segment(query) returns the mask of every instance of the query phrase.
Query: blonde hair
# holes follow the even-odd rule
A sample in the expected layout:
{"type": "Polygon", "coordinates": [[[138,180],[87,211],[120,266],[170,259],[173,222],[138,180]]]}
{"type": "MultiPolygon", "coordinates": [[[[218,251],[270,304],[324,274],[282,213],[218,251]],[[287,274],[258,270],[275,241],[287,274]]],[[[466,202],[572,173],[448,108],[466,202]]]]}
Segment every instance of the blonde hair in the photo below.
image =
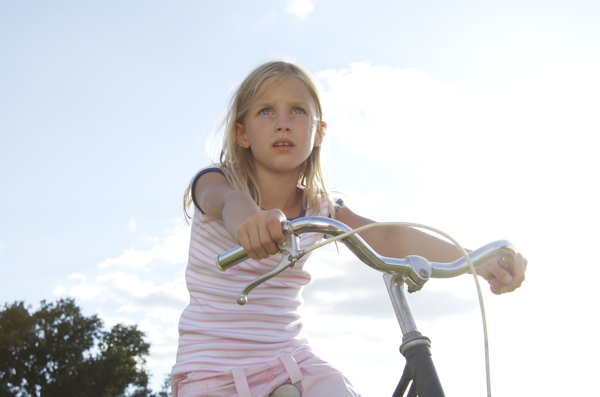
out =
{"type": "MultiPolygon", "coordinates": [[[[224,127],[224,134],[220,158],[221,168],[233,188],[249,194],[260,207],[262,199],[259,188],[251,150],[243,148],[238,145],[236,135],[236,123],[243,123],[245,116],[255,100],[284,77],[294,77],[303,84],[315,102],[317,113],[313,118],[317,120],[318,133],[323,133],[321,125],[323,121],[323,113],[317,86],[308,72],[299,66],[285,61],[271,61],[263,64],[254,69],[241,84],[232,96],[229,108],[223,123],[224,127]],[[260,87],[267,79],[272,79],[266,87],[260,87]]],[[[322,196],[326,197],[328,202],[331,216],[335,217],[335,211],[333,203],[327,191],[321,167],[321,145],[314,147],[303,168],[298,181],[298,187],[303,190],[303,207],[309,206],[314,209],[320,208],[322,196]]],[[[187,211],[192,201],[192,181],[184,193],[184,214],[189,218],[187,211]]]]}

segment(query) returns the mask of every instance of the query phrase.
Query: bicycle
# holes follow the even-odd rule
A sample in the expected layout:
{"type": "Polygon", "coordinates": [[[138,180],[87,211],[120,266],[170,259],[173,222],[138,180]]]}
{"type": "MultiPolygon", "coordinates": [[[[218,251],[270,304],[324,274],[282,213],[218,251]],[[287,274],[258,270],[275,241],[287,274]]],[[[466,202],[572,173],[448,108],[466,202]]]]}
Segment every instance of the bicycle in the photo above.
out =
{"type": "MultiPolygon", "coordinates": [[[[452,241],[464,255],[452,263],[442,263],[430,262],[422,257],[412,255],[402,259],[379,256],[357,233],[361,230],[383,224],[373,224],[353,230],[346,225],[334,219],[321,217],[306,217],[284,222],[283,227],[285,242],[278,247],[283,254],[281,262],[272,270],[248,284],[242,291],[237,300],[238,304],[243,305],[247,303],[249,293],[260,284],[281,273],[309,252],[334,241],[342,241],[356,257],[372,268],[383,273],[383,277],[403,336],[400,351],[406,359],[404,371],[392,397],[402,397],[408,389],[407,397],[441,397],[445,395],[431,356],[431,340],[418,331],[405,292],[405,286],[409,293],[419,291],[430,278],[449,278],[458,276],[470,271],[474,273],[476,267],[492,259],[499,257],[501,261],[516,256],[516,248],[508,240],[501,240],[490,243],[467,254],[457,242],[444,233],[424,225],[402,223],[403,225],[424,228],[438,232],[452,241]],[[314,232],[333,237],[304,250],[299,250],[299,238],[301,234],[314,232]]],[[[248,258],[242,247],[237,247],[217,256],[215,265],[223,272],[248,258]]],[[[487,366],[488,395],[491,395],[489,377],[489,366],[487,366]]],[[[486,339],[486,365],[488,356],[486,339]]]]}

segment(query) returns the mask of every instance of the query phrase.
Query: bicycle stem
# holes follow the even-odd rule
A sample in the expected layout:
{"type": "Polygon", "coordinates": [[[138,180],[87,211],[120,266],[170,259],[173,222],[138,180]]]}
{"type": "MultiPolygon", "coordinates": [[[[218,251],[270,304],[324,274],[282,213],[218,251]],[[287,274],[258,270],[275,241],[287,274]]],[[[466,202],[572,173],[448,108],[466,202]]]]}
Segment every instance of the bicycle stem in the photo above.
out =
{"type": "Polygon", "coordinates": [[[404,288],[404,282],[401,277],[391,274],[383,274],[383,278],[389,294],[392,304],[395,313],[403,335],[405,335],[411,332],[418,332],[417,327],[409,305],[407,299],[404,288]]]}

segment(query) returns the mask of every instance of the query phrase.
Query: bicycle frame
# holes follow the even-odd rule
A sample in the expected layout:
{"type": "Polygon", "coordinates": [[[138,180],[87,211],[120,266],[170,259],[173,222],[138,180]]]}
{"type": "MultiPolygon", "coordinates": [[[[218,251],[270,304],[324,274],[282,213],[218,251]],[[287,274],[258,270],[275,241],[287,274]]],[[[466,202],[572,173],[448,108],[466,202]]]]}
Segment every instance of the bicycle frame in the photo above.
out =
{"type": "MultiPolygon", "coordinates": [[[[422,335],[418,330],[407,299],[404,284],[409,292],[418,292],[430,278],[451,278],[465,273],[470,270],[467,260],[462,258],[450,263],[437,263],[418,256],[408,256],[402,259],[379,256],[358,234],[351,234],[341,240],[357,258],[372,268],[383,273],[383,277],[403,336],[403,341],[400,350],[407,360],[404,373],[392,397],[402,397],[412,380],[412,385],[407,396],[442,397],[444,393],[431,357],[429,338],[422,335]]],[[[239,295],[237,304],[244,305],[247,301],[248,295],[252,289],[288,268],[309,251],[299,249],[298,235],[314,232],[332,236],[338,236],[351,231],[348,226],[334,219],[321,217],[305,217],[286,222],[283,227],[286,242],[279,247],[283,254],[281,262],[271,271],[248,284],[239,295]]],[[[508,255],[512,256],[516,255],[516,249],[509,241],[501,240],[486,245],[468,254],[474,268],[496,257],[508,255]]],[[[217,256],[216,261],[217,267],[224,272],[249,257],[240,246],[217,256]]]]}

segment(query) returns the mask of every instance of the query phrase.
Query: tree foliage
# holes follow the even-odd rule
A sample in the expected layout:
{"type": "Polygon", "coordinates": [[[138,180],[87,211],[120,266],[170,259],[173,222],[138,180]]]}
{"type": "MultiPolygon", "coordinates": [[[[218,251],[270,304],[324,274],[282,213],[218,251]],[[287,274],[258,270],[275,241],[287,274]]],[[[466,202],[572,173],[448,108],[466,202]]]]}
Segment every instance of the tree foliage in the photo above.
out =
{"type": "Polygon", "coordinates": [[[54,304],[42,301],[40,309],[32,313],[22,302],[7,304],[0,311],[0,397],[8,396],[21,397],[35,396],[110,397],[165,397],[169,394],[165,386],[160,394],[154,396],[148,388],[148,376],[145,365],[150,345],[144,341],[144,334],[134,326],[116,325],[109,331],[103,330],[103,322],[95,315],[88,317],[83,315],[72,299],[61,299],[54,304]]]}

